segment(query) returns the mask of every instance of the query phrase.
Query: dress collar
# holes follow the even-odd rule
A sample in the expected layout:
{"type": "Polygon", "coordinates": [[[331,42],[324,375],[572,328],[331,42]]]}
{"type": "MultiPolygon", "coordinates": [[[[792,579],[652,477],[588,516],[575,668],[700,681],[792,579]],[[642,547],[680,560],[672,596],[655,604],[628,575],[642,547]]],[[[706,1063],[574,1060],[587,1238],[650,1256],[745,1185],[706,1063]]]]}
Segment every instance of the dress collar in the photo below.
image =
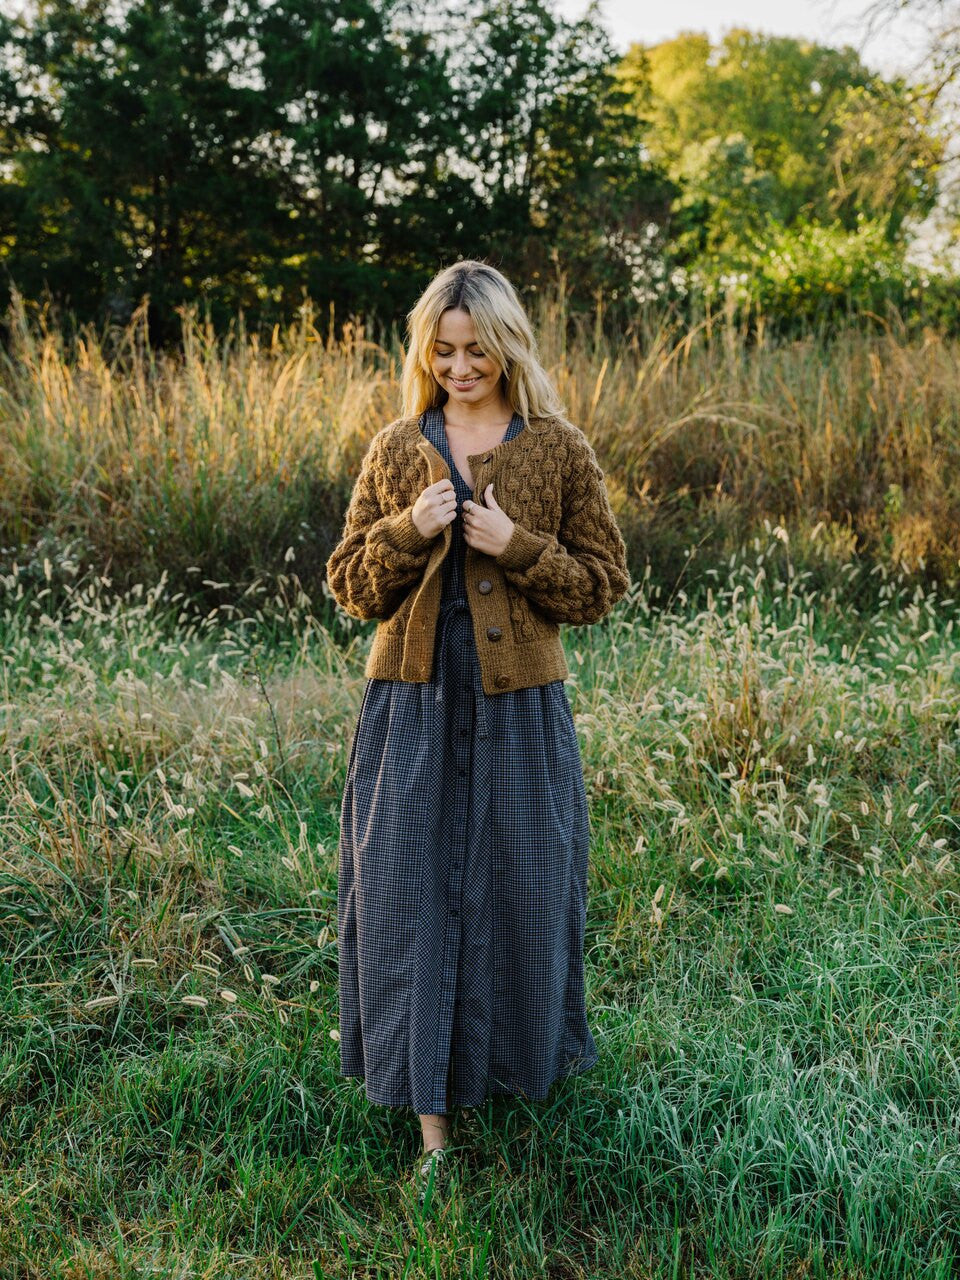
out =
{"type": "MultiPolygon", "coordinates": [[[[419,426],[421,431],[438,450],[442,452],[445,434],[443,406],[434,406],[425,410],[419,420],[419,426]]],[[[493,448],[497,448],[511,440],[526,426],[522,417],[518,412],[514,411],[503,437],[493,448]]]]}

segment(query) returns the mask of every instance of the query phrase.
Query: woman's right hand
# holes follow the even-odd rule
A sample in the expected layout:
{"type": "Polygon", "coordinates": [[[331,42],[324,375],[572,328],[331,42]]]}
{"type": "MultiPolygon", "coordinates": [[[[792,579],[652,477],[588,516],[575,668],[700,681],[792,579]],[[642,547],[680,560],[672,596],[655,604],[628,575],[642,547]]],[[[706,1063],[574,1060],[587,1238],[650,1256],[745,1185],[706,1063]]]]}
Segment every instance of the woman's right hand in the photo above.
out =
{"type": "Polygon", "coordinates": [[[423,489],[418,496],[410,513],[414,524],[423,537],[432,538],[445,526],[455,519],[457,512],[456,490],[450,478],[444,478],[423,489]]]}

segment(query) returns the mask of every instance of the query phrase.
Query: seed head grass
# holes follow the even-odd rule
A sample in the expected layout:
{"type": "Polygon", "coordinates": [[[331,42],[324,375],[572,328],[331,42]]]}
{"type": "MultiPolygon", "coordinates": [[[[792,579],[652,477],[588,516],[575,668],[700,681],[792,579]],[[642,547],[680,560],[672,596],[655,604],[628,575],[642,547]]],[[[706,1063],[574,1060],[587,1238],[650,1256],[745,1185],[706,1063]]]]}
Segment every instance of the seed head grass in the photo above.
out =
{"type": "Polygon", "coordinates": [[[0,1072],[0,1265],[25,1276],[576,1275],[951,1276],[959,1255],[957,757],[960,716],[956,600],[884,571],[866,593],[858,564],[827,593],[793,566],[783,528],[771,526],[718,576],[703,608],[640,577],[603,624],[563,632],[592,825],[585,964],[589,1018],[601,1064],[554,1087],[545,1103],[505,1097],[453,1118],[468,1155],[456,1190],[428,1229],[405,1182],[420,1144],[413,1114],[368,1103],[361,1082],[339,1075],[336,898],[339,806],[371,629],[324,621],[292,577],[248,619],[229,607],[199,611],[164,582],[128,591],[60,566],[68,605],[54,613],[13,567],[0,580],[3,641],[0,896],[2,1068],[0,1072]]]}

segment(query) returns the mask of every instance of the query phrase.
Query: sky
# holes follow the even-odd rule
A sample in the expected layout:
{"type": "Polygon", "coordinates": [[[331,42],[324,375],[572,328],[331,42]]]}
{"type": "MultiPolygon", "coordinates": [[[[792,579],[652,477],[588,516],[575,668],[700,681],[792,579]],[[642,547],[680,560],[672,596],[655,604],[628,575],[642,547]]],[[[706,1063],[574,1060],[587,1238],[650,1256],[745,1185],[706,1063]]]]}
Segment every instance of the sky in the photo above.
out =
{"type": "MultiPolygon", "coordinates": [[[[601,0],[602,22],[616,47],[623,53],[633,41],[651,44],[671,38],[684,30],[705,31],[715,43],[725,30],[738,26],[770,34],[806,37],[825,44],[855,46],[866,64],[884,74],[909,67],[922,51],[915,22],[902,17],[871,34],[867,16],[877,5],[870,0],[740,0],[673,0],[655,5],[647,0],[601,0]]],[[[587,8],[586,0],[558,0],[557,8],[567,20],[580,17],[587,8]]]]}

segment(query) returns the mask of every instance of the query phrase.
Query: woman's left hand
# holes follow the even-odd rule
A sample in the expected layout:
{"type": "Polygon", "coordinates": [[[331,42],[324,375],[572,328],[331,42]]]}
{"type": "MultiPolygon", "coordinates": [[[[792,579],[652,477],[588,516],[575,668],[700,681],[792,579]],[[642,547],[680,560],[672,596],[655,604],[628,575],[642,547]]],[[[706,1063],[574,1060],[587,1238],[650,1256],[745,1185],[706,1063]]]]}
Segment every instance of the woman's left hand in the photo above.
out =
{"type": "Polygon", "coordinates": [[[490,555],[497,555],[506,548],[515,527],[514,523],[499,506],[492,494],[493,482],[489,483],[484,492],[485,506],[470,499],[465,499],[462,505],[464,525],[464,536],[467,543],[480,551],[490,555]]]}

